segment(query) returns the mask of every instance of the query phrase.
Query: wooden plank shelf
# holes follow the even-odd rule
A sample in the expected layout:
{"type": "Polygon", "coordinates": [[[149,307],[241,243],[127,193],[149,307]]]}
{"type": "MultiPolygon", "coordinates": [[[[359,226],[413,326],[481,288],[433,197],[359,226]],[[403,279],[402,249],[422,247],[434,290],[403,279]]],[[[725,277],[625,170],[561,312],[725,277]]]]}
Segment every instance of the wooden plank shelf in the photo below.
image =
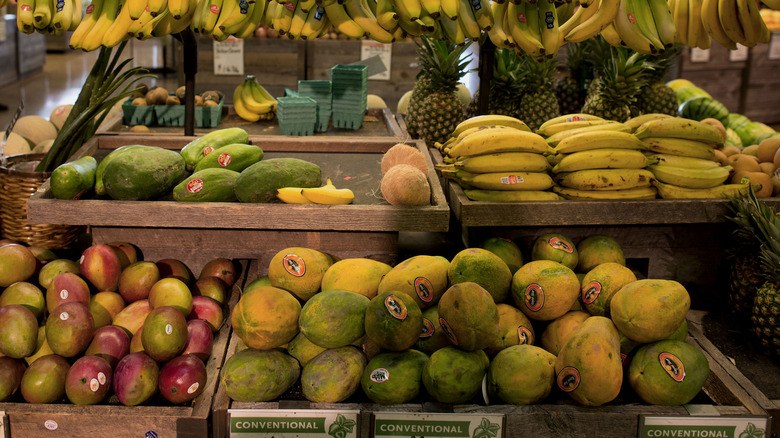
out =
{"type": "Polygon", "coordinates": [[[10,438],[96,436],[123,438],[131,438],[155,436],[163,437],[209,438],[209,428],[214,397],[218,384],[219,372],[224,361],[231,333],[229,312],[238,301],[245,282],[249,263],[240,259],[241,273],[232,289],[225,313],[226,319],[219,331],[215,333],[212,353],[207,363],[207,383],[203,393],[189,405],[173,405],[158,395],[148,402],[139,406],[122,406],[114,394],[103,404],[83,406],[66,403],[44,404],[30,404],[22,402],[10,402],[0,403],[0,411],[4,411],[6,416],[5,427],[10,433],[10,438]]]}

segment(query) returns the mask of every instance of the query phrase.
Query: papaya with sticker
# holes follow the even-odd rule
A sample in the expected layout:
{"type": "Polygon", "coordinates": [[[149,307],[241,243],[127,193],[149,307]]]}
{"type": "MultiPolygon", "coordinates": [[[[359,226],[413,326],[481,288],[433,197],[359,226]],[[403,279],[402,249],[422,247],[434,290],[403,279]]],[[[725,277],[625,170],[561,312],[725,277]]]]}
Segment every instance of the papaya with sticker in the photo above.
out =
{"type": "Polygon", "coordinates": [[[577,248],[569,238],[563,235],[555,233],[546,233],[536,238],[531,249],[531,260],[550,260],[558,262],[573,270],[577,267],[579,259],[577,248]]]}
{"type": "Polygon", "coordinates": [[[678,340],[665,340],[641,346],[633,356],[629,367],[628,378],[630,385],[643,401],[650,404],[674,406],[686,404],[692,400],[701,390],[710,373],[710,369],[707,359],[699,348],[678,340]]]}
{"type": "Polygon", "coordinates": [[[381,348],[390,351],[402,351],[412,347],[418,339],[423,327],[422,312],[416,302],[405,294],[388,291],[375,296],[369,303],[365,315],[365,329],[367,336],[381,348]]]}
{"type": "Polygon", "coordinates": [[[444,332],[439,322],[438,306],[433,306],[423,311],[423,327],[418,340],[413,347],[429,355],[437,350],[452,345],[452,343],[444,332]]]}
{"type": "Polygon", "coordinates": [[[422,387],[422,371],[428,360],[428,355],[417,350],[411,349],[401,352],[387,352],[378,354],[371,359],[364,370],[361,380],[361,386],[365,394],[374,402],[380,404],[395,404],[408,403],[418,396],[422,387]]]}
{"type": "Polygon", "coordinates": [[[439,303],[439,322],[443,330],[453,344],[464,350],[469,351],[481,350],[492,345],[497,341],[499,334],[499,313],[497,305],[493,302],[493,298],[486,290],[476,283],[470,282],[453,284],[444,294],[439,303]]]}
{"type": "Polygon", "coordinates": [[[176,185],[173,190],[173,200],[183,202],[231,202],[237,200],[233,189],[235,182],[239,175],[239,172],[227,169],[217,168],[206,168],[193,174],[176,185]]]}
{"type": "Polygon", "coordinates": [[[214,150],[230,144],[245,144],[249,142],[248,134],[244,129],[236,127],[212,131],[193,140],[184,146],[180,152],[185,161],[187,170],[193,171],[198,162],[214,150]]]}
{"type": "Polygon", "coordinates": [[[391,266],[382,262],[366,258],[348,258],[338,261],[330,266],[323,276],[321,286],[321,290],[337,289],[350,291],[364,296],[370,299],[374,297],[378,294],[380,283],[388,272],[392,270],[391,266]]]}
{"type": "Polygon", "coordinates": [[[260,147],[252,145],[236,143],[222,146],[205,155],[197,164],[194,168],[192,172],[198,172],[205,169],[212,168],[218,168],[231,170],[240,172],[261,160],[264,156],[264,152],[260,147]]]}
{"type": "Polygon", "coordinates": [[[605,316],[609,317],[609,309],[612,298],[624,285],[638,280],[632,270],[618,263],[612,262],[606,262],[598,265],[585,274],[582,281],[581,300],[582,304],[591,315],[605,316]]]}
{"type": "Polygon", "coordinates": [[[286,290],[304,302],[320,291],[322,280],[326,272],[335,261],[330,255],[314,249],[299,247],[290,247],[277,252],[271,260],[268,269],[268,276],[272,286],[286,290]]]}
{"type": "Polygon", "coordinates": [[[498,335],[493,343],[487,347],[486,351],[491,357],[503,350],[514,345],[534,345],[536,342],[535,332],[530,319],[518,309],[508,304],[498,304],[499,326],[498,335]]]}
{"type": "Polygon", "coordinates": [[[516,271],[512,279],[512,295],[515,305],[532,320],[550,321],[562,316],[570,310],[577,301],[581,291],[580,282],[574,272],[569,268],[558,262],[549,260],[536,260],[526,264],[516,271]]]}
{"type": "Polygon", "coordinates": [[[448,287],[448,275],[449,261],[441,256],[418,255],[409,258],[399,263],[388,272],[381,280],[378,287],[378,293],[393,291],[403,293],[413,299],[421,309],[426,309],[436,304],[448,287]]]}

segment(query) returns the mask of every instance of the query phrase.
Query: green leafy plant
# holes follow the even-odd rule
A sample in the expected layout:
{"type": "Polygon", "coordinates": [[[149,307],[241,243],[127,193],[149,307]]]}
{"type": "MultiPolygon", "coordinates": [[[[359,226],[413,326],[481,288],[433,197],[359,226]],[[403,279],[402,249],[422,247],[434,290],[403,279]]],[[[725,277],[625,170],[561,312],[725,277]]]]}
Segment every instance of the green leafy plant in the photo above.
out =
{"type": "Polygon", "coordinates": [[[329,427],[328,434],[335,438],[345,438],[348,434],[352,432],[356,424],[356,422],[352,420],[349,420],[341,414],[338,414],[336,419],[329,427]]]}
{"type": "Polygon", "coordinates": [[[472,438],[493,438],[497,437],[500,429],[500,425],[496,423],[493,423],[486,418],[483,418],[479,426],[476,427],[472,435],[472,438]]]}
{"type": "Polygon", "coordinates": [[[138,81],[147,77],[156,77],[141,67],[133,67],[123,71],[132,58],[119,62],[120,57],[127,42],[123,42],[115,48],[101,48],[96,61],[90,72],[70,113],[57,135],[51,148],[44,156],[37,166],[35,171],[51,171],[68,160],[84,143],[92,137],[113,106],[126,98],[134,92],[137,88],[130,88],[138,81]]]}

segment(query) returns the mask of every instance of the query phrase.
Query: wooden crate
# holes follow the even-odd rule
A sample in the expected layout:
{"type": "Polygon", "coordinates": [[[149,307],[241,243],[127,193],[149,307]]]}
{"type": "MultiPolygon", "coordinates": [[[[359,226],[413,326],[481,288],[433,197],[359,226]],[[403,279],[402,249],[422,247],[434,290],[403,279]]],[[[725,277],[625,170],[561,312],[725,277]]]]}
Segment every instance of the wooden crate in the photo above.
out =
{"type": "MultiPolygon", "coordinates": [[[[213,406],[213,438],[223,438],[229,435],[228,409],[277,409],[360,410],[360,437],[367,438],[371,436],[372,416],[373,412],[456,413],[471,414],[476,413],[505,415],[504,437],[509,438],[526,436],[543,437],[600,437],[613,438],[636,437],[641,416],[692,416],[701,415],[738,416],[767,416],[766,409],[754,400],[735,380],[704,345],[700,331],[691,330],[686,341],[702,350],[710,365],[711,372],[694,404],[685,406],[658,406],[643,404],[620,404],[616,401],[606,405],[597,407],[582,406],[560,393],[549,398],[546,403],[524,406],[497,404],[474,404],[452,405],[433,402],[411,403],[395,405],[378,405],[353,396],[344,403],[312,403],[305,400],[281,398],[270,402],[238,402],[230,400],[221,384],[218,388],[213,406]]],[[[239,340],[234,334],[228,347],[228,358],[234,353],[239,340]]],[[[695,311],[688,316],[696,320],[695,311]]]]}
{"type": "MultiPolygon", "coordinates": [[[[769,59],[769,44],[760,44],[750,49],[750,61],[747,74],[747,85],[743,90],[745,103],[743,113],[752,120],[762,122],[770,125],[780,123],[780,106],[776,105],[780,97],[780,79],[777,74],[780,63],[780,59],[769,59]]],[[[774,32],[772,38],[780,41],[780,32],[774,32]]]]}
{"type": "Polygon", "coordinates": [[[246,273],[249,265],[247,261],[239,260],[241,272],[231,291],[226,312],[226,321],[214,337],[212,354],[206,364],[208,377],[204,392],[189,405],[173,405],[160,398],[155,398],[141,406],[122,406],[113,393],[106,404],[81,406],[65,403],[50,404],[0,403],[0,410],[6,414],[5,429],[10,432],[9,438],[48,437],[98,436],[119,438],[158,437],[205,438],[209,437],[212,406],[221,367],[224,361],[231,333],[229,312],[238,301],[246,279],[246,273]],[[155,401],[166,404],[154,405],[155,401]]]}
{"type": "MultiPolygon", "coordinates": [[[[266,259],[285,247],[302,246],[331,252],[342,258],[362,254],[390,263],[397,257],[398,231],[443,232],[449,228],[449,209],[429,158],[428,178],[432,191],[432,205],[417,207],[397,207],[386,204],[379,194],[381,154],[396,143],[394,139],[330,137],[291,138],[278,136],[251,136],[250,141],[264,150],[267,157],[282,156],[302,158],[319,164],[323,170],[323,177],[331,177],[337,186],[352,189],[356,197],[352,205],[309,205],[175,202],[169,199],[154,201],[120,201],[104,199],[60,200],[52,198],[47,182],[28,202],[28,220],[34,223],[89,225],[95,240],[133,242],[144,248],[147,258],[177,257],[196,270],[211,257],[266,259]]],[[[94,138],[79,151],[79,156],[92,154],[100,158],[110,150],[126,144],[151,144],[177,150],[193,139],[181,136],[136,137],[116,135],[101,135],[94,138]]],[[[424,146],[417,142],[417,147],[424,151],[424,146]]]]}
{"type": "Polygon", "coordinates": [[[681,51],[678,77],[690,80],[698,86],[706,90],[716,99],[723,103],[730,112],[742,112],[741,103],[741,98],[743,82],[743,72],[747,63],[743,61],[730,61],[729,57],[730,51],[718,44],[713,42],[712,46],[709,50],[710,58],[708,62],[691,62],[691,49],[687,48],[681,51]]]}
{"type": "MultiPolygon", "coordinates": [[[[312,137],[342,136],[349,137],[391,137],[401,141],[407,138],[406,131],[401,129],[393,113],[388,108],[371,108],[366,111],[361,128],[356,130],[335,128],[331,125],[328,131],[321,133],[316,133],[312,137]]],[[[278,120],[251,122],[242,119],[236,114],[232,105],[224,105],[221,122],[216,129],[220,129],[232,127],[240,127],[245,130],[251,135],[282,135],[279,129],[278,120]]],[[[132,126],[124,125],[121,112],[103,124],[99,133],[103,134],[114,133],[135,136],[140,134],[129,131],[132,126]]],[[[161,135],[167,136],[176,135],[181,135],[185,132],[183,127],[173,127],[151,126],[151,133],[145,134],[150,136],[161,135]]],[[[199,128],[195,127],[195,134],[206,134],[215,128],[199,128]]]]}

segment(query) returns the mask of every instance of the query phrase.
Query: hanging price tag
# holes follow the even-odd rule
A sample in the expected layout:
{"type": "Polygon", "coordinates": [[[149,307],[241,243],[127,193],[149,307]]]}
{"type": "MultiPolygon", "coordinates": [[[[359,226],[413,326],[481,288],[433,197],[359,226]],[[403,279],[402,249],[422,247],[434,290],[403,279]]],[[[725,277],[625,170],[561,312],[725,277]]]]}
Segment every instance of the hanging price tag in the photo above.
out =
{"type": "Polygon", "coordinates": [[[229,38],[228,40],[221,42],[213,41],[213,66],[215,75],[236,75],[240,76],[244,75],[244,39],[229,38]]]}
{"type": "Polygon", "coordinates": [[[729,52],[729,60],[732,62],[740,62],[748,60],[748,47],[744,46],[740,44],[737,44],[737,49],[729,52]]]}
{"type": "Polygon", "coordinates": [[[780,32],[772,32],[770,42],[769,44],[768,57],[770,60],[775,60],[780,59],[780,32]]]}
{"type": "Polygon", "coordinates": [[[707,49],[691,48],[690,59],[692,63],[705,63],[709,61],[710,57],[710,51],[711,50],[707,49]]]}

